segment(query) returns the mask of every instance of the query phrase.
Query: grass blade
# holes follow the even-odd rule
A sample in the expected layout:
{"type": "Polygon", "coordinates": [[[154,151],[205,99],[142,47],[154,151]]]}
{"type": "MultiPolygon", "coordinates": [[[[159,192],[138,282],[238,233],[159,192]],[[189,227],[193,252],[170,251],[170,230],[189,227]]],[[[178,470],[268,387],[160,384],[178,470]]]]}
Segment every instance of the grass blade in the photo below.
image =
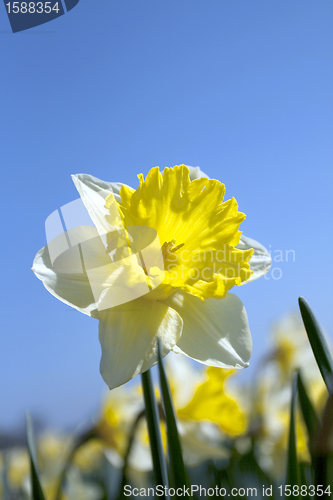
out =
{"type": "Polygon", "coordinates": [[[301,373],[298,371],[297,378],[297,384],[299,399],[304,421],[306,425],[308,433],[309,438],[310,442],[320,427],[320,422],[315,410],[308,395],[302,379],[301,373]]]}
{"type": "Polygon", "coordinates": [[[32,500],[45,500],[42,488],[40,483],[38,470],[34,440],[32,423],[30,414],[27,413],[26,419],[27,435],[27,441],[28,451],[30,459],[31,474],[32,492],[32,500]]]}
{"type": "Polygon", "coordinates": [[[295,414],[296,407],[297,385],[297,375],[295,375],[292,384],[292,395],[291,400],[290,419],[289,436],[288,451],[287,464],[286,485],[299,485],[298,463],[297,458],[297,442],[296,437],[295,414]]]}
{"type": "Polygon", "coordinates": [[[161,393],[162,397],[165,414],[167,433],[167,437],[169,456],[170,480],[171,485],[176,488],[190,487],[190,485],[186,469],[184,464],[180,441],[178,433],[175,415],[169,387],[161,358],[160,347],[160,341],[158,341],[158,361],[160,380],[161,393]]]}
{"type": "MultiPolygon", "coordinates": [[[[152,380],[151,369],[141,374],[146,411],[146,415],[150,444],[152,455],[153,465],[156,485],[161,485],[168,488],[168,482],[166,462],[164,454],[159,423],[159,414],[155,396],[153,382],[152,380]]],[[[161,497],[167,499],[170,497],[166,494],[161,497]]]]}
{"type": "Polygon", "coordinates": [[[318,365],[329,393],[333,393],[333,360],[324,335],[318,322],[308,303],[301,296],[299,299],[299,305],[303,321],[311,346],[318,365]]]}
{"type": "Polygon", "coordinates": [[[329,469],[328,465],[331,461],[333,454],[333,394],[331,394],[328,399],[326,404],[322,418],[322,425],[313,442],[312,450],[314,462],[316,484],[322,485],[326,487],[331,481],[327,478],[333,472],[329,469]]]}

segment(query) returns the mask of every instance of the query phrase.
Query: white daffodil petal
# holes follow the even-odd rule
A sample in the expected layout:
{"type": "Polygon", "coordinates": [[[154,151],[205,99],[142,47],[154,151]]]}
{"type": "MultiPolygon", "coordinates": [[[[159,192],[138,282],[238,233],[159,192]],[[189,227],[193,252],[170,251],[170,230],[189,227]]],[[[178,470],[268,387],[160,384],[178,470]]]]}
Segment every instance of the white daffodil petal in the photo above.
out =
{"type": "Polygon", "coordinates": [[[202,171],[199,166],[195,167],[187,166],[189,168],[189,172],[190,180],[192,181],[196,179],[203,178],[201,177],[209,178],[207,174],[202,171]]]}
{"type": "Polygon", "coordinates": [[[109,209],[105,209],[105,198],[112,192],[116,201],[122,201],[119,194],[122,183],[114,182],[106,182],[87,174],[77,174],[72,176],[73,181],[88,212],[93,222],[101,233],[110,231],[110,224],[107,216],[110,215],[109,209]]]}
{"type": "Polygon", "coordinates": [[[271,256],[265,247],[258,242],[254,240],[243,235],[242,234],[239,244],[235,247],[241,250],[247,250],[253,248],[254,252],[251,258],[250,263],[250,267],[253,272],[252,276],[246,281],[242,283],[242,285],[250,282],[257,279],[266,274],[269,270],[271,266],[271,256]]]}
{"type": "Polygon", "coordinates": [[[226,458],[228,455],[228,451],[223,445],[223,436],[218,427],[210,422],[202,421],[198,422],[190,421],[184,422],[180,420],[179,423],[179,433],[181,437],[182,448],[185,462],[191,465],[195,465],[205,460],[215,458],[226,458]]]}
{"type": "Polygon", "coordinates": [[[225,368],[242,368],[248,366],[252,348],[252,344],[246,311],[241,301],[236,295],[228,293],[224,299],[207,299],[203,302],[198,298],[185,292],[181,292],[176,294],[166,302],[182,316],[184,324],[182,336],[172,350],[177,353],[182,353],[204,364],[225,368]]]}
{"type": "Polygon", "coordinates": [[[132,445],[128,459],[128,465],[135,470],[140,472],[149,471],[153,470],[153,466],[151,452],[150,448],[147,442],[143,442],[139,439],[135,439],[132,445]]]}
{"type": "Polygon", "coordinates": [[[96,229],[91,226],[80,226],[62,234],[39,251],[34,260],[32,270],[35,274],[43,283],[46,289],[61,301],[92,317],[97,315],[97,308],[87,273],[87,269],[109,264],[111,260],[105,249],[96,229]],[[61,238],[67,243],[67,248],[62,247],[62,253],[56,252],[60,245],[56,241],[61,238]],[[52,254],[56,255],[56,258],[50,259],[52,254]]]}
{"type": "Polygon", "coordinates": [[[164,303],[140,298],[125,304],[100,312],[99,337],[102,349],[102,355],[100,369],[102,377],[111,389],[124,383],[141,373],[147,370],[157,362],[157,338],[160,337],[162,346],[162,355],[165,356],[173,347],[181,336],[183,323],[182,319],[178,313],[164,303]]]}
{"type": "Polygon", "coordinates": [[[203,374],[202,367],[195,364],[187,357],[177,355],[173,352],[170,352],[165,361],[165,368],[167,377],[172,388],[172,396],[174,405],[176,409],[183,408],[190,402],[193,397],[197,387],[202,382],[203,374]],[[182,384],[178,384],[179,380],[181,380],[182,384]]]}

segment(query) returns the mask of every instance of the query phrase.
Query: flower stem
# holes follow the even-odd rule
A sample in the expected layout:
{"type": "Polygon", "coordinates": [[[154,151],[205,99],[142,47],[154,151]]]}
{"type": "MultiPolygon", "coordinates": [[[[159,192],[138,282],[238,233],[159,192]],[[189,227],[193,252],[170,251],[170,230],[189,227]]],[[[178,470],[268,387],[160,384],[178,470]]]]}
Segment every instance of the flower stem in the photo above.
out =
{"type": "Polygon", "coordinates": [[[181,488],[185,487],[190,488],[191,486],[183,459],[181,445],[177,427],[175,412],[173,405],[169,386],[161,357],[161,346],[160,339],[158,339],[158,363],[160,379],[161,394],[164,408],[166,424],[168,448],[169,452],[169,473],[170,483],[172,487],[183,489],[181,488]]]}
{"type": "MultiPolygon", "coordinates": [[[[141,374],[146,411],[147,424],[151,450],[156,485],[161,485],[167,489],[163,491],[168,490],[168,480],[166,462],[162,444],[162,442],[159,421],[159,414],[154,391],[151,371],[149,370],[141,374]]],[[[169,496],[166,492],[162,498],[168,500],[169,496]]]]}

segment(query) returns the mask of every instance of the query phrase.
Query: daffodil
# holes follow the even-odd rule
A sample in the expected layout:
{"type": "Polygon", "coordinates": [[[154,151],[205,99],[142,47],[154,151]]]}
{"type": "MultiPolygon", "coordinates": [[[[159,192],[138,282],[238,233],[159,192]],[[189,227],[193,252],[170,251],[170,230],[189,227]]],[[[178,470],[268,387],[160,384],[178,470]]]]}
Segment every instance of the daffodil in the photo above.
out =
{"type": "MultiPolygon", "coordinates": [[[[177,425],[181,442],[184,459],[187,464],[197,464],[207,459],[216,458],[225,458],[229,456],[229,452],[225,444],[225,440],[243,435],[246,430],[246,418],[238,398],[230,388],[226,388],[229,378],[235,370],[225,370],[214,367],[209,367],[205,370],[196,370],[187,358],[171,354],[167,357],[165,365],[177,420],[177,425]]],[[[139,415],[143,416],[144,403],[141,387],[136,384],[127,384],[108,393],[102,408],[101,416],[96,428],[108,447],[107,456],[111,463],[115,466],[119,463],[119,455],[123,457],[127,446],[129,433],[135,421],[137,426],[128,460],[128,464],[131,470],[145,472],[153,468],[146,421],[143,417],[136,421],[139,415]]],[[[160,423],[163,444],[166,450],[167,444],[165,423],[162,418],[160,423]]],[[[155,391],[157,399],[161,399],[159,391],[156,386],[155,391]]]]}
{"type": "Polygon", "coordinates": [[[215,367],[208,367],[204,370],[194,370],[193,366],[184,358],[176,356],[167,356],[166,369],[174,403],[185,462],[189,464],[196,464],[206,459],[228,457],[230,452],[225,445],[226,439],[239,437],[245,433],[247,426],[247,420],[244,410],[237,394],[229,387],[229,380],[236,370],[226,370],[215,367]]]}
{"type": "MultiPolygon", "coordinates": [[[[238,210],[236,199],[224,200],[225,188],[221,182],[200,175],[200,171],[181,165],[159,171],[158,167],[151,169],[145,179],[140,173],[138,189],[134,189],[119,183],[107,183],[86,174],[74,175],[73,179],[82,201],[94,225],[67,225],[66,239],[61,233],[38,252],[33,265],[33,271],[51,293],[64,302],[99,320],[99,337],[102,347],[101,374],[110,388],[119,386],[156,363],[157,337],[161,339],[163,357],[170,351],[184,354],[207,365],[225,368],[242,368],[248,366],[252,346],[246,311],[239,298],[230,292],[232,286],[246,284],[269,270],[270,259],[266,250],[258,243],[241,236],[239,226],[246,216],[238,210]]],[[[66,211],[63,206],[62,212],[66,223],[66,211]]],[[[68,219],[74,220],[73,210],[68,219]]]]}
{"type": "MultiPolygon", "coordinates": [[[[258,381],[245,391],[249,399],[249,406],[252,406],[253,418],[260,424],[256,426],[257,441],[256,441],[259,452],[259,460],[262,467],[274,477],[281,478],[285,473],[288,444],[292,379],[296,370],[300,370],[309,395],[318,414],[322,412],[327,396],[327,391],[316,362],[305,330],[300,318],[294,314],[289,314],[279,320],[272,329],[270,353],[265,359],[258,374],[258,381]]],[[[299,410],[296,409],[296,432],[297,452],[299,460],[306,461],[310,460],[308,445],[307,431],[299,410]]]]}
{"type": "MultiPolygon", "coordinates": [[[[95,427],[95,433],[109,448],[114,450],[120,456],[124,456],[128,443],[128,437],[131,431],[133,424],[139,415],[143,413],[144,409],[144,404],[142,394],[135,384],[127,385],[116,388],[112,391],[107,393],[101,409],[101,413],[98,421],[95,427]]],[[[116,462],[119,462],[119,457],[116,457],[116,462]]]]}
{"type": "Polygon", "coordinates": [[[244,414],[240,411],[239,406],[235,400],[227,395],[223,389],[226,379],[232,375],[233,370],[224,370],[214,367],[208,367],[206,374],[206,380],[198,386],[192,399],[185,407],[180,409],[177,413],[180,419],[191,419],[196,421],[205,420],[211,421],[215,423],[228,435],[232,436],[241,434],[246,429],[246,422],[244,414]]]}
{"type": "Polygon", "coordinates": [[[29,475],[30,467],[28,454],[26,450],[21,448],[12,448],[9,452],[7,457],[8,459],[8,478],[10,486],[14,489],[20,489],[22,486],[25,480],[29,475]]]}

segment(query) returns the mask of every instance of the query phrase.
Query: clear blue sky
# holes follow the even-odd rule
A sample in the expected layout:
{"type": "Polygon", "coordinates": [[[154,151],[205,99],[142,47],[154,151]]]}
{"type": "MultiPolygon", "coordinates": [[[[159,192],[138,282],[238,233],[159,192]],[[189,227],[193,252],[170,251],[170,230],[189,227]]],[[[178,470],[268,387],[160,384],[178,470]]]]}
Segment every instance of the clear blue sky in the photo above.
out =
{"type": "Polygon", "coordinates": [[[69,174],[88,173],[105,180],[137,185],[136,175],[156,165],[163,167],[183,163],[200,167],[209,175],[225,183],[228,197],[235,197],[248,218],[241,224],[244,234],[258,240],[278,256],[294,249],[295,261],[272,263],[282,271],[282,279],[263,279],[236,290],[247,310],[253,337],[252,365],[247,372],[250,377],[265,348],[271,323],[287,312],[297,308],[297,297],[302,295],[309,301],[326,331],[333,338],[332,304],[332,267],[333,67],[333,4],[331,0],[125,0],[81,0],[71,12],[49,23],[25,32],[12,35],[4,6],[0,7],[1,78],[1,190],[2,242],[0,388],[0,429],[20,423],[27,408],[41,415],[49,422],[63,426],[74,426],[90,416],[97,407],[105,385],[99,373],[100,348],[97,322],[58,301],[46,291],[30,270],[35,253],[45,244],[44,224],[48,214],[78,197],[69,174]]]}

